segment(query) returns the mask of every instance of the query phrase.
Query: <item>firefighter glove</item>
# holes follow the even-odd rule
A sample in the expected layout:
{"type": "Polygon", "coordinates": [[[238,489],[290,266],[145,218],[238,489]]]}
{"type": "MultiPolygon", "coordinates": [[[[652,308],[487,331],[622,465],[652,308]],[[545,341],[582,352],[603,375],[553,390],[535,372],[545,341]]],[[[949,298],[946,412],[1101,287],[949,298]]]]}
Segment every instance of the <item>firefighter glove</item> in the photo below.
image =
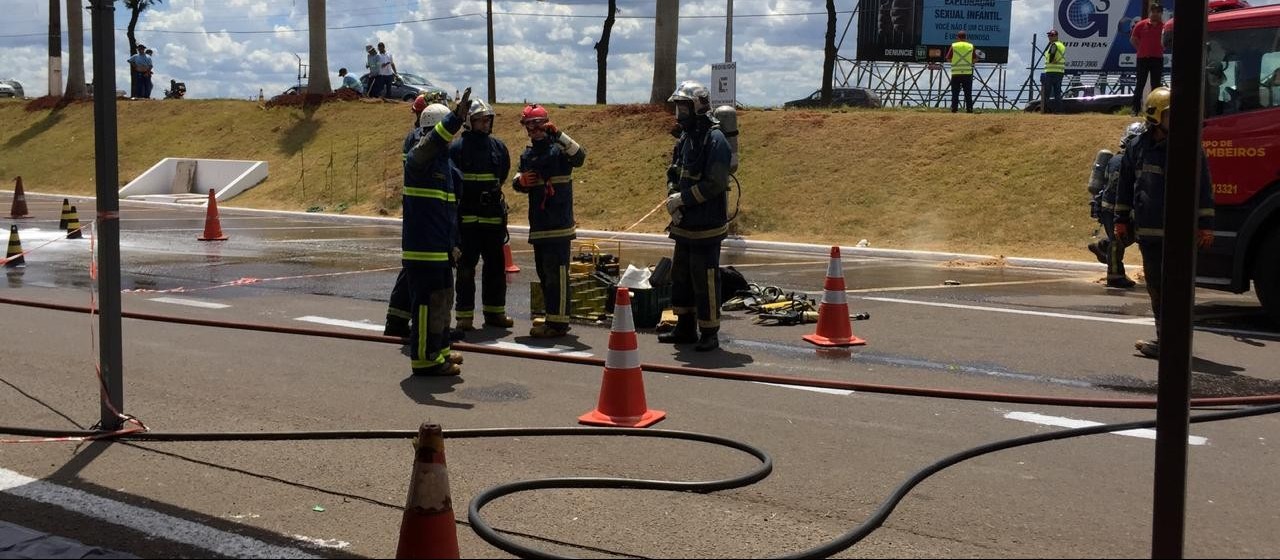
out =
{"type": "Polygon", "coordinates": [[[467,87],[463,92],[454,110],[454,114],[460,121],[465,122],[467,119],[471,104],[470,98],[471,88],[467,87]]]}
{"type": "Polygon", "coordinates": [[[680,193],[673,193],[668,198],[665,205],[669,213],[674,217],[680,210],[684,203],[680,193]]]}
{"type": "Polygon", "coordinates": [[[1113,227],[1113,231],[1115,238],[1121,240],[1129,238],[1129,227],[1127,223],[1115,223],[1113,227]]]}
{"type": "Polygon", "coordinates": [[[1198,245],[1202,248],[1209,248],[1212,244],[1214,240],[1214,232],[1210,229],[1198,229],[1198,245]]]}
{"type": "Polygon", "coordinates": [[[560,133],[557,126],[551,122],[547,122],[543,125],[542,129],[548,137],[552,139],[553,141],[557,139],[560,133]]]}
{"type": "Polygon", "coordinates": [[[517,181],[520,187],[527,189],[537,186],[541,183],[541,179],[535,171],[522,171],[517,177],[517,181]]]}

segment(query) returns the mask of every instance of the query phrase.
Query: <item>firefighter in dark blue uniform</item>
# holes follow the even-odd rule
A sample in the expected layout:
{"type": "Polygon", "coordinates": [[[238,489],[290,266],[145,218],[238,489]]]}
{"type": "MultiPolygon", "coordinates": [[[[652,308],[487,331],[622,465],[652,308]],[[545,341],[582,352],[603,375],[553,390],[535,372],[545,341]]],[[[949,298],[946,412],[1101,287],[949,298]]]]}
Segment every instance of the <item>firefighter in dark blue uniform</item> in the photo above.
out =
{"type": "Polygon", "coordinates": [[[678,140],[673,149],[672,162],[668,169],[668,197],[666,206],[671,216],[669,235],[675,242],[672,264],[672,308],[677,317],[677,325],[671,332],[657,337],[661,343],[696,343],[695,351],[709,351],[718,348],[720,285],[719,271],[720,247],[728,232],[728,182],[732,153],[729,143],[710,110],[709,90],[697,82],[685,80],[667,100],[675,104],[678,140]]]}
{"type": "Polygon", "coordinates": [[[521,119],[531,141],[521,155],[517,174],[512,181],[514,189],[529,196],[529,242],[534,246],[535,262],[544,301],[545,322],[532,328],[529,335],[536,338],[552,338],[564,336],[569,332],[568,269],[571,240],[577,237],[573,208],[572,170],[585,162],[585,149],[551,123],[545,107],[534,104],[523,108],[521,119]]]}
{"type": "MultiPolygon", "coordinates": [[[[1152,90],[1147,96],[1144,111],[1148,126],[1146,131],[1133,142],[1123,156],[1115,210],[1115,238],[1123,239],[1135,232],[1143,259],[1143,267],[1156,325],[1157,339],[1136,341],[1135,347],[1143,356],[1158,359],[1163,285],[1163,276],[1164,204],[1168,186],[1185,189],[1188,182],[1166,178],[1168,126],[1170,99],[1170,90],[1166,87],[1160,87],[1152,90]],[[1131,222],[1137,231],[1130,231],[1131,222]]],[[[1198,211],[1198,246],[1207,249],[1213,243],[1214,205],[1211,180],[1207,160],[1201,149],[1201,171],[1198,211]]]]}
{"type": "Polygon", "coordinates": [[[1118,190],[1121,163],[1129,145],[1146,129],[1144,123],[1136,122],[1128,126],[1120,141],[1120,152],[1108,160],[1102,170],[1101,177],[1101,185],[1091,201],[1091,214],[1100,224],[1104,237],[1088,245],[1088,249],[1094,254],[1101,263],[1108,265],[1106,280],[1106,287],[1132,290],[1136,283],[1127,276],[1123,261],[1126,248],[1134,242],[1132,238],[1118,240],[1114,235],[1115,207],[1118,190]]]}
{"type": "Polygon", "coordinates": [[[452,267],[460,255],[456,192],[462,181],[461,175],[448,156],[448,147],[454,135],[461,127],[470,105],[468,88],[453,112],[441,104],[432,104],[425,109],[420,117],[417,141],[405,155],[404,168],[402,243],[402,263],[407,276],[411,316],[409,344],[413,375],[456,375],[460,373],[461,356],[449,350],[449,330],[454,291],[452,267]]]}
{"type": "MultiPolygon", "coordinates": [[[[410,298],[407,279],[407,270],[402,267],[398,274],[389,297],[383,336],[393,336],[407,341],[409,334],[410,322],[412,315],[410,311],[410,298]]],[[[419,95],[411,105],[410,109],[414,116],[414,122],[409,132],[404,139],[402,150],[402,161],[405,156],[416,144],[420,138],[420,123],[421,115],[428,105],[425,95],[419,95]]]]}
{"type": "Polygon", "coordinates": [[[469,113],[467,130],[450,146],[450,157],[462,174],[463,180],[458,199],[462,255],[458,263],[456,283],[456,318],[458,331],[474,330],[476,267],[482,258],[482,306],[484,325],[508,329],[514,323],[506,313],[506,287],[504,246],[507,242],[507,206],[502,194],[502,186],[508,177],[510,168],[510,154],[505,144],[491,134],[494,117],[494,110],[482,100],[474,100],[469,113]]]}

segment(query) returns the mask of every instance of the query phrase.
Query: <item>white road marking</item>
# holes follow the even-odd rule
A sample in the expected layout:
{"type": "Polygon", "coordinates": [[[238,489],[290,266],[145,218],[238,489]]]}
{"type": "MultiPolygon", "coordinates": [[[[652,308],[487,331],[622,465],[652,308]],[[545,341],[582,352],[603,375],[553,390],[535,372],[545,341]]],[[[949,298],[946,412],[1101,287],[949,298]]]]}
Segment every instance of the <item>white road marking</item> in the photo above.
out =
{"type": "Polygon", "coordinates": [[[387,236],[383,237],[359,237],[337,238],[323,238],[301,239],[277,240],[264,240],[258,242],[260,243],[277,243],[281,244],[304,243],[350,241],[373,241],[394,240],[398,241],[403,238],[400,236],[387,236]]]}
{"type": "Polygon", "coordinates": [[[933,302],[881,297],[865,296],[856,296],[860,299],[875,301],[971,310],[996,312],[1025,315],[1095,321],[1124,324],[1154,326],[1154,318],[1132,318],[1124,319],[1109,317],[1016,309],[938,302],[933,302]]]}
{"type": "Polygon", "coordinates": [[[783,266],[814,265],[827,264],[827,261],[803,261],[801,262],[787,262],[765,263],[754,263],[736,264],[730,265],[736,268],[747,268],[760,267],[783,266]]]}
{"type": "Polygon", "coordinates": [[[752,382],[755,383],[765,385],[779,387],[802,390],[814,392],[846,396],[855,393],[852,390],[848,390],[820,387],[801,386],[797,385],[770,383],[762,382],[752,382]]]}
{"type": "Polygon", "coordinates": [[[305,316],[294,319],[300,321],[349,328],[376,331],[380,332],[384,330],[384,325],[371,323],[367,321],[352,321],[328,318],[316,316],[305,316]]]}
{"type": "Polygon", "coordinates": [[[483,346],[509,350],[517,350],[550,354],[569,357],[593,357],[592,353],[577,351],[572,348],[563,346],[544,347],[532,346],[519,343],[504,341],[490,341],[477,343],[478,346],[483,346]]]}
{"type": "Polygon", "coordinates": [[[1004,286],[1032,284],[1054,283],[1080,280],[1076,277],[1061,278],[994,282],[961,284],[955,285],[923,285],[854,289],[846,290],[846,293],[864,293],[898,291],[933,290],[938,289],[951,289],[971,287],[981,287],[1004,286]]]}
{"type": "MultiPolygon", "coordinates": [[[[1004,418],[1026,422],[1068,428],[1081,428],[1102,425],[1102,423],[1091,421],[1043,415],[1035,413],[1023,412],[1009,412],[1004,414],[1004,418]]],[[[1155,440],[1157,432],[1151,429],[1138,429],[1110,432],[1113,434],[1155,440]]],[[[1188,436],[1188,445],[1207,445],[1207,438],[1199,436],[1188,436]]]]}
{"type": "Polygon", "coordinates": [[[309,543],[322,548],[339,549],[344,549],[350,546],[349,542],[336,539],[325,539],[309,537],[296,534],[291,536],[297,540],[309,543]]]}
{"type": "MultiPolygon", "coordinates": [[[[308,225],[290,226],[258,227],[238,227],[226,228],[235,231],[256,231],[279,230],[308,230],[331,229],[386,228],[389,226],[380,224],[371,224],[367,225],[359,224],[348,224],[350,225],[327,226],[308,225]]],[[[156,229],[147,229],[146,233],[159,232],[179,232],[202,231],[202,228],[158,228],[156,229]]]]}
{"type": "Polygon", "coordinates": [[[150,298],[149,301],[209,309],[222,309],[230,307],[229,305],[186,298],[170,297],[158,297],[156,298],[150,298]]]}
{"type": "Polygon", "coordinates": [[[101,497],[79,490],[32,478],[0,467],[0,492],[40,503],[52,505],[89,517],[138,531],[152,537],[196,547],[221,555],[239,558],[319,558],[299,549],[273,545],[258,540],[140,507],[101,497]]]}

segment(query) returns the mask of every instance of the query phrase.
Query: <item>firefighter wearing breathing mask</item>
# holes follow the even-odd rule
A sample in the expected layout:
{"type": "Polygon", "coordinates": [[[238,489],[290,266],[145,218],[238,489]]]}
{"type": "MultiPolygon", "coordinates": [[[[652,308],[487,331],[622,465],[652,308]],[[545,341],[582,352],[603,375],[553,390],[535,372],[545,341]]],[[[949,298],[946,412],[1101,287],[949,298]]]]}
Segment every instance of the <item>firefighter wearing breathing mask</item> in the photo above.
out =
{"type": "Polygon", "coordinates": [[[673,133],[677,138],[668,172],[666,207],[671,216],[669,235],[675,242],[671,271],[672,283],[672,308],[677,317],[677,324],[672,332],[658,336],[659,342],[677,344],[696,343],[695,351],[710,351],[718,348],[720,285],[719,271],[720,247],[728,232],[728,185],[732,156],[730,145],[711,111],[709,90],[697,81],[684,81],[667,100],[674,104],[677,123],[673,133]]]}
{"type": "Polygon", "coordinates": [[[586,151],[574,140],[550,122],[547,110],[540,105],[532,104],[523,108],[521,120],[531,141],[520,157],[517,174],[513,179],[513,189],[529,196],[528,220],[530,225],[528,239],[534,248],[535,263],[544,302],[545,321],[530,330],[530,336],[536,338],[553,338],[565,336],[570,329],[569,318],[568,270],[571,240],[577,237],[573,208],[573,190],[572,169],[583,165],[586,151]]]}
{"type": "Polygon", "coordinates": [[[461,175],[450,159],[448,153],[449,146],[467,115],[470,105],[468,88],[453,111],[438,103],[427,106],[420,115],[416,135],[404,156],[404,171],[402,239],[402,265],[406,272],[411,314],[409,344],[412,374],[416,376],[447,376],[460,374],[461,355],[450,351],[449,330],[454,293],[453,266],[460,255],[456,193],[462,181],[461,175]]]}
{"type": "Polygon", "coordinates": [[[475,313],[476,267],[480,260],[484,261],[481,278],[483,325],[508,329],[514,322],[506,313],[506,282],[504,246],[507,242],[507,205],[503,197],[502,186],[508,178],[510,167],[510,154],[505,144],[491,134],[495,116],[492,107],[481,99],[472,102],[465,131],[450,147],[450,157],[462,173],[463,180],[458,202],[462,253],[457,266],[455,315],[459,332],[473,330],[475,313]]]}
{"type": "MultiPolygon", "coordinates": [[[[1146,98],[1144,113],[1147,129],[1133,141],[1122,157],[1115,209],[1114,236],[1122,240],[1135,233],[1143,261],[1143,267],[1156,325],[1156,338],[1152,340],[1139,340],[1134,344],[1139,353],[1150,358],[1158,358],[1162,316],[1164,217],[1166,194],[1169,189],[1187,189],[1193,183],[1185,177],[1169,177],[1166,173],[1167,165],[1171,93],[1168,87],[1159,87],[1152,90],[1146,98]]],[[[1201,173],[1199,189],[1197,245],[1202,249],[1212,247],[1215,211],[1209,167],[1205,153],[1200,149],[1201,173]]]]}

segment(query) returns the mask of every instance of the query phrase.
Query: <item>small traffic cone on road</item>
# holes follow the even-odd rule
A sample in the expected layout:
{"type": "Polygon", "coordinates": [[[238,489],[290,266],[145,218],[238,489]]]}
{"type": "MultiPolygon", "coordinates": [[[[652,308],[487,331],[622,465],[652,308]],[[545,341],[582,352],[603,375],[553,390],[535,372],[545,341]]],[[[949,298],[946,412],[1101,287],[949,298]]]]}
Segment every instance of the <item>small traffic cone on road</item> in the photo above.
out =
{"type": "Polygon", "coordinates": [[[511,249],[509,243],[505,243],[504,246],[505,273],[517,273],[522,270],[514,263],[511,249]]]}
{"type": "Polygon", "coordinates": [[[420,426],[417,438],[414,442],[415,458],[408,496],[403,515],[396,555],[397,559],[418,558],[456,559],[460,556],[444,451],[444,440],[441,425],[425,423],[420,426]]]}
{"type": "Polygon", "coordinates": [[[638,346],[630,304],[630,294],[626,287],[618,287],[616,296],[613,323],[610,335],[601,388],[596,409],[579,417],[579,423],[591,425],[643,428],[665,419],[666,412],[657,410],[649,410],[647,406],[638,351],[638,346]]]}
{"type": "Polygon", "coordinates": [[[17,219],[29,217],[28,208],[26,200],[21,175],[14,178],[16,183],[10,213],[10,218],[17,219]]]}
{"type": "Polygon", "coordinates": [[[7,252],[4,261],[4,266],[8,268],[25,267],[25,260],[22,249],[18,229],[16,225],[11,225],[10,233],[7,252]]]}
{"type": "Polygon", "coordinates": [[[71,206],[68,199],[64,198],[62,206],[59,226],[59,230],[65,231],[69,223],[69,219],[71,215],[71,206]]]}
{"type": "Polygon", "coordinates": [[[819,308],[816,332],[802,338],[807,341],[816,345],[827,347],[839,347],[865,345],[866,341],[853,335],[850,322],[839,246],[831,247],[829,266],[824,286],[825,292],[819,308]]]}
{"type": "Polygon", "coordinates": [[[78,214],[75,206],[71,206],[66,231],[66,239],[82,239],[82,227],[78,218],[78,214]]]}
{"type": "Polygon", "coordinates": [[[198,240],[204,241],[221,240],[227,240],[228,238],[222,231],[220,225],[220,220],[216,202],[215,191],[211,188],[209,191],[206,215],[206,221],[203,235],[199,236],[198,240]]]}

